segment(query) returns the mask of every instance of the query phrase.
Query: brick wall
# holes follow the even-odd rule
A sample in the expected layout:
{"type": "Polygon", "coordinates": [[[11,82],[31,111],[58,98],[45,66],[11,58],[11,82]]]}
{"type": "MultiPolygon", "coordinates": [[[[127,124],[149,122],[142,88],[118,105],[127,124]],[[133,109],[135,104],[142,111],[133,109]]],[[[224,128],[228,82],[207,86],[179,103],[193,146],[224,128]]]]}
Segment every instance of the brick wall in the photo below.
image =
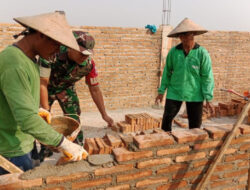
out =
{"type": "MultiPolygon", "coordinates": [[[[223,141],[230,130],[233,126],[211,126],[204,129],[196,129],[175,131],[171,134],[159,131],[155,131],[155,133],[134,136],[128,150],[123,147],[113,148],[114,161],[108,164],[93,166],[93,170],[90,172],[66,170],[65,174],[60,176],[55,175],[49,176],[34,177],[33,179],[25,180],[17,179],[21,174],[9,174],[0,176],[0,190],[11,189],[38,189],[55,190],[78,189],[119,190],[131,189],[142,190],[171,190],[175,189],[182,190],[189,190],[194,189],[204,175],[214,158],[223,141]]],[[[237,133],[237,137],[233,139],[225,154],[212,175],[207,186],[209,190],[247,190],[250,154],[250,125],[241,125],[237,133]]],[[[50,170],[59,170],[51,166],[50,170]]],[[[125,143],[129,143],[125,139],[121,139],[125,143]]]]}
{"type": "MultiPolygon", "coordinates": [[[[153,35],[149,33],[145,29],[139,28],[100,27],[82,27],[73,28],[88,31],[96,38],[96,43],[94,56],[99,74],[99,79],[105,102],[106,108],[111,109],[139,107],[145,107],[153,105],[156,96],[159,79],[157,75],[160,63],[161,41],[161,30],[153,35]]],[[[236,32],[212,31],[208,33],[197,37],[197,42],[209,50],[213,63],[213,68],[215,79],[215,89],[214,94],[215,96],[214,101],[230,100],[232,95],[219,91],[220,88],[232,88],[241,93],[245,90],[249,90],[250,70],[250,32],[236,32]]],[[[13,24],[0,24],[0,50],[13,42],[12,35],[23,28],[13,24]]],[[[82,111],[97,110],[90,96],[84,80],[77,83],[77,89],[80,100],[82,111]]],[[[179,40],[173,40],[173,45],[177,44],[179,40]]],[[[54,111],[60,110],[56,104],[54,111]]]]}

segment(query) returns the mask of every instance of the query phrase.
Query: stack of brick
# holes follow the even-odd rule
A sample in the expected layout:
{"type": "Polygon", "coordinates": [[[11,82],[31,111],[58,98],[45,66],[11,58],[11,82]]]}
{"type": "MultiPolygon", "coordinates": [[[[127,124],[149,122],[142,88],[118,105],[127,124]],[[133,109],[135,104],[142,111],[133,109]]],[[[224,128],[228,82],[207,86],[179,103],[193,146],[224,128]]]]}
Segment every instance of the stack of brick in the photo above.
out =
{"type": "MultiPolygon", "coordinates": [[[[206,174],[208,168],[213,161],[226,136],[232,130],[232,125],[225,126],[209,126],[204,129],[200,129],[180,130],[174,131],[170,134],[164,132],[134,136],[133,139],[133,144],[136,148],[128,150],[123,147],[114,148],[112,152],[114,159],[112,163],[97,166],[93,166],[91,170],[86,170],[84,167],[77,170],[66,170],[63,176],[55,173],[47,176],[44,172],[42,176],[36,175],[31,179],[27,179],[19,178],[21,174],[9,174],[0,176],[0,190],[13,189],[59,190],[74,189],[79,189],[88,190],[92,189],[107,190],[128,190],[132,189],[143,190],[186,190],[195,189],[200,181],[206,174]]],[[[250,125],[241,125],[236,135],[232,140],[221,161],[217,166],[209,180],[206,188],[210,190],[240,190],[247,189],[248,185],[248,179],[250,148],[249,140],[250,138],[250,125]]],[[[78,163],[71,163],[70,165],[79,167],[78,163]]],[[[55,172],[60,168],[55,167],[55,172]]]]}
{"type": "Polygon", "coordinates": [[[138,114],[126,114],[125,117],[125,121],[118,122],[116,127],[112,130],[114,130],[117,132],[125,133],[138,132],[147,130],[151,129],[160,128],[162,119],[160,118],[155,118],[152,116],[146,113],[140,113],[138,114]]]}
{"type": "Polygon", "coordinates": [[[242,111],[243,108],[246,103],[246,101],[244,100],[232,99],[231,102],[222,103],[218,103],[218,106],[215,107],[215,116],[218,117],[230,116],[239,115],[242,111]]]}

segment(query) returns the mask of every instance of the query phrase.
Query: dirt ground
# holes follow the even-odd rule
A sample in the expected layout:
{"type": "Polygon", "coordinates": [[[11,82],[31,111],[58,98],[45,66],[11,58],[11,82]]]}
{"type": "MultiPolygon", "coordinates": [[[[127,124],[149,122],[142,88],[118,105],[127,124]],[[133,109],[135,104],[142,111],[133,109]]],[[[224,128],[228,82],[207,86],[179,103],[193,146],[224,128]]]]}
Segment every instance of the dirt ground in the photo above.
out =
{"type": "MultiPolygon", "coordinates": [[[[81,118],[81,125],[84,132],[84,137],[90,137],[88,138],[97,137],[101,137],[105,136],[105,134],[114,132],[111,129],[107,127],[107,123],[103,120],[99,112],[85,112],[87,113],[82,113],[81,118]]],[[[154,107],[140,108],[127,109],[113,110],[107,111],[110,116],[111,117],[112,117],[115,122],[117,122],[125,120],[125,114],[145,113],[145,112],[153,116],[154,117],[158,118],[162,117],[163,113],[163,107],[158,107],[152,106],[154,107]]],[[[202,127],[212,126],[217,125],[233,124],[235,123],[237,118],[235,117],[223,117],[221,118],[216,118],[208,119],[203,122],[202,127]]],[[[62,155],[59,153],[55,153],[52,157],[44,159],[46,160],[40,165],[54,165],[60,157],[62,155]]],[[[184,103],[180,111],[176,117],[184,123],[188,123],[188,120],[186,119],[181,118],[180,116],[184,111],[185,107],[184,103]]],[[[181,128],[175,124],[173,124],[172,130],[183,130],[183,128],[181,128]]]]}

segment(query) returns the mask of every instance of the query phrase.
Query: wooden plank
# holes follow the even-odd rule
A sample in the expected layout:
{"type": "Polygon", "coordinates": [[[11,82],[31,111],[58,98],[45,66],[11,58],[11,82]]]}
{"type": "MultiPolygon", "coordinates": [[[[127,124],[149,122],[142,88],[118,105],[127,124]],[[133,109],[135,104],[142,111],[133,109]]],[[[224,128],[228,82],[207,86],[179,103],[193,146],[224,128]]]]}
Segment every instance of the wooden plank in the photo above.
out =
{"type": "Polygon", "coordinates": [[[7,171],[11,173],[23,173],[23,171],[15,165],[8,160],[2,156],[0,154],[0,166],[6,170],[7,171]]]}

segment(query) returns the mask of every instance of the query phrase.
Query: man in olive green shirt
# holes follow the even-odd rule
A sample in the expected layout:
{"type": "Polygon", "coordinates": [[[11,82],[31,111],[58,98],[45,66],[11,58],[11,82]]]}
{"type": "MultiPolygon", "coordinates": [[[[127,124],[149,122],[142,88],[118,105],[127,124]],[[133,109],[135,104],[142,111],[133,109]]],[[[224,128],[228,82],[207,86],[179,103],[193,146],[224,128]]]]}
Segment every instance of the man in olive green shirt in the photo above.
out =
{"type": "MultiPolygon", "coordinates": [[[[25,171],[33,168],[30,153],[33,147],[34,140],[37,139],[44,144],[53,146],[64,152],[70,153],[73,161],[82,159],[83,155],[87,155],[86,151],[80,146],[69,141],[56,131],[41,118],[38,114],[40,98],[40,79],[38,66],[35,62],[35,57],[38,55],[46,59],[50,59],[59,49],[61,43],[80,52],[80,50],[72,33],[70,27],[67,23],[64,14],[60,12],[50,13],[28,17],[21,17],[13,19],[27,28],[17,36],[24,35],[24,37],[11,46],[8,47],[0,53],[0,154],[13,163],[25,171]]],[[[8,172],[0,167],[0,175],[8,172]]]]}
{"type": "Polygon", "coordinates": [[[169,33],[168,37],[180,37],[181,43],[170,50],[167,56],[165,68],[164,69],[160,87],[158,90],[158,95],[155,102],[162,101],[163,95],[167,89],[166,101],[162,124],[162,129],[166,131],[171,131],[172,122],[177,113],[179,112],[182,102],[185,101],[186,103],[189,122],[189,128],[200,128],[202,121],[202,117],[203,101],[206,101],[207,108],[213,112],[210,102],[213,98],[214,81],[213,77],[211,59],[206,49],[202,47],[194,41],[194,36],[202,34],[208,31],[186,18],[172,31],[169,33]]]}

